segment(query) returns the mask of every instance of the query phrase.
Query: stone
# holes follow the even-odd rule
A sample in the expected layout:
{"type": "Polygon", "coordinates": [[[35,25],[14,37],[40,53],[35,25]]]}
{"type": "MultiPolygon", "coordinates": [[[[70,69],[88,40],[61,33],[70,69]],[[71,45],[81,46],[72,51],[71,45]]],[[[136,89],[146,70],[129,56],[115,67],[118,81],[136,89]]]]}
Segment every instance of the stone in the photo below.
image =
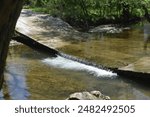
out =
{"type": "Polygon", "coordinates": [[[70,95],[67,99],[68,100],[110,100],[110,97],[108,96],[103,95],[100,91],[93,91],[89,92],[86,91],[82,92],[77,92],[70,95]]]}
{"type": "Polygon", "coordinates": [[[131,71],[139,73],[142,72],[142,73],[146,73],[150,74],[150,57],[143,57],[141,58],[135,62],[123,67],[119,68],[119,70],[127,71],[131,71]]]}
{"type": "Polygon", "coordinates": [[[124,30],[128,30],[131,28],[125,27],[120,27],[116,25],[102,25],[98,26],[94,28],[89,30],[90,33],[108,33],[109,34],[120,33],[124,30]]]}

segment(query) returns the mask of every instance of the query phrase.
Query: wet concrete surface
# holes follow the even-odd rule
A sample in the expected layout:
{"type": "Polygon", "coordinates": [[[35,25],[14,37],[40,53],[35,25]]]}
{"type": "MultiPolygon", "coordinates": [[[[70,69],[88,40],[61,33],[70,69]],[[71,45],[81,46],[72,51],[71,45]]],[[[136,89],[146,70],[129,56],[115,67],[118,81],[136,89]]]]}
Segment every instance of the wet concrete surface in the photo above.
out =
{"type": "Polygon", "coordinates": [[[120,70],[124,70],[137,72],[150,73],[150,57],[144,57],[140,59],[134,63],[130,64],[127,66],[120,68],[118,69],[120,70]]]}

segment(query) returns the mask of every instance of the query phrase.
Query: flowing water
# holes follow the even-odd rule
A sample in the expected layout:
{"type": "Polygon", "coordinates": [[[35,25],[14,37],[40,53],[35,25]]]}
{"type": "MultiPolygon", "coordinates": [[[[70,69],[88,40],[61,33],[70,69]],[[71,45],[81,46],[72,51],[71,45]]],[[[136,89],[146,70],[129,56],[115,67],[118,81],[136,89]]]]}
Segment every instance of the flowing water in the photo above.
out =
{"type": "MultiPolygon", "coordinates": [[[[5,74],[5,80],[4,84],[3,89],[0,93],[0,99],[65,99],[72,93],[82,91],[86,91],[99,90],[106,95],[110,96],[112,100],[113,99],[150,99],[150,86],[145,86],[128,79],[123,78],[112,72],[97,68],[93,66],[87,65],[61,57],[62,56],[52,57],[33,50],[23,45],[17,45],[15,46],[11,46],[9,52],[5,74]]],[[[139,44],[139,48],[135,48],[135,46],[133,43],[133,39],[128,39],[129,43],[128,50],[125,49],[126,44],[128,40],[124,40],[125,46],[121,45],[122,40],[119,38],[114,42],[111,40],[107,41],[110,37],[107,37],[107,40],[91,40],[87,42],[72,43],[72,51],[74,46],[83,47],[90,46],[85,49],[77,48],[75,49],[82,49],[77,53],[82,55],[82,57],[87,54],[91,53],[90,57],[95,54],[96,56],[100,55],[96,52],[98,45],[103,50],[98,50],[102,52],[101,58],[105,52],[105,55],[109,54],[111,58],[113,54],[114,56],[122,58],[122,55],[126,55],[126,60],[131,54],[136,55],[131,57],[133,59],[143,56],[149,56],[149,47],[147,47],[146,53],[139,51],[143,44],[143,41],[135,41],[136,44],[139,44]],[[110,50],[118,50],[117,47],[118,43],[120,43],[119,47],[122,47],[123,49],[120,49],[119,53],[115,53],[110,50]],[[104,41],[108,42],[103,47],[102,45],[104,41]],[[110,53],[106,53],[108,49],[108,44],[109,43],[109,47],[110,53]],[[130,42],[133,46],[131,48],[130,42]],[[94,48],[95,45],[95,50],[90,48],[94,48]],[[116,41],[116,45],[114,44],[116,41]],[[99,44],[101,43],[101,47],[99,44]],[[114,48],[111,47],[114,46],[114,48]]],[[[138,32],[134,33],[138,36],[138,32]]]]}
{"type": "Polygon", "coordinates": [[[114,73],[113,73],[110,71],[108,71],[94,67],[89,65],[84,65],[86,64],[81,63],[71,60],[65,58],[60,56],[59,56],[55,58],[47,58],[42,61],[43,62],[50,65],[50,66],[54,66],[54,67],[67,69],[77,71],[84,71],[90,73],[88,74],[92,74],[97,77],[108,77],[113,78],[113,77],[118,75],[114,73]]]}
{"type": "Polygon", "coordinates": [[[103,93],[110,96],[113,99],[150,99],[150,88],[137,84],[132,81],[129,81],[121,78],[114,73],[83,64],[69,60],[59,56],[55,58],[51,57],[47,57],[47,56],[37,52],[25,46],[18,46],[11,47],[8,59],[5,76],[5,82],[3,90],[3,94],[1,91],[1,98],[8,99],[66,99],[69,94],[74,92],[83,91],[99,90],[103,93]]]}

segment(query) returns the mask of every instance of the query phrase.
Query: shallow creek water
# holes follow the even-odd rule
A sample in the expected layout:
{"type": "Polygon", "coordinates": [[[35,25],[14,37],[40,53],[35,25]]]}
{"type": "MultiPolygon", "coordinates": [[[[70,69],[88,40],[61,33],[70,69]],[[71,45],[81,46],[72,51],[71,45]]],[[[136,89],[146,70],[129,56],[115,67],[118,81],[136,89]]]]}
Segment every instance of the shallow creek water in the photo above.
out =
{"type": "MultiPolygon", "coordinates": [[[[0,99],[61,99],[65,99],[72,93],[81,91],[85,91],[100,90],[102,93],[111,97],[111,99],[150,99],[150,86],[146,86],[142,84],[137,83],[131,80],[118,76],[110,71],[107,71],[83,64],[70,60],[64,58],[60,56],[55,58],[41,53],[31,49],[23,45],[18,45],[14,46],[10,46],[9,54],[7,60],[7,64],[5,72],[5,81],[3,89],[0,93],[0,99]]],[[[150,57],[150,49],[149,44],[146,49],[143,49],[143,31],[140,29],[136,30],[126,31],[120,34],[103,36],[85,41],[79,41],[73,40],[71,44],[58,49],[68,54],[74,55],[78,57],[93,61],[98,64],[102,64],[106,66],[116,67],[120,67],[126,65],[135,61],[142,57],[150,57]]]]}
{"type": "Polygon", "coordinates": [[[87,66],[83,64],[66,59],[62,57],[53,58],[46,55],[42,54],[27,47],[22,45],[17,45],[19,46],[14,46],[10,47],[9,55],[7,61],[7,65],[5,75],[5,80],[4,87],[1,93],[1,99],[66,99],[68,95],[74,92],[83,91],[99,90],[103,93],[110,96],[112,100],[113,99],[150,99],[150,88],[138,84],[132,81],[127,80],[123,79],[115,74],[111,72],[99,69],[91,66],[87,66]]]}
{"type": "Polygon", "coordinates": [[[64,52],[70,55],[73,55],[83,59],[85,59],[96,63],[102,65],[109,67],[117,67],[117,68],[126,66],[127,65],[135,62],[141,58],[144,57],[150,57],[150,33],[149,36],[149,44],[148,42],[145,49],[144,46],[144,33],[143,28],[142,26],[134,28],[133,26],[130,30],[125,30],[124,32],[117,34],[110,34],[104,35],[100,34],[96,34],[95,38],[92,38],[85,41],[85,40],[80,41],[72,40],[72,43],[63,47],[59,48],[59,50],[64,52]]]}

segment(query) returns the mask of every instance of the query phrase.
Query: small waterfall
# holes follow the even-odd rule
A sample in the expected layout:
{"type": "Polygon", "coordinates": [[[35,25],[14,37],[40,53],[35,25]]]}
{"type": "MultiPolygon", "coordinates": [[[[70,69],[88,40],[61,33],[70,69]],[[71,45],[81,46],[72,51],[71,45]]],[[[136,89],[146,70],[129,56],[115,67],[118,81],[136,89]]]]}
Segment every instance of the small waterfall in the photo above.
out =
{"type": "Polygon", "coordinates": [[[79,71],[85,71],[97,77],[109,77],[114,78],[112,77],[117,76],[117,74],[112,72],[108,70],[100,69],[102,68],[97,68],[97,67],[84,64],[77,61],[75,61],[68,59],[67,59],[63,57],[59,56],[55,58],[47,58],[42,60],[42,62],[51,66],[58,68],[67,69],[79,71]]]}
{"type": "Polygon", "coordinates": [[[96,64],[92,62],[90,62],[86,60],[80,59],[74,56],[70,55],[60,52],[61,53],[57,54],[64,58],[74,61],[84,64],[97,67],[100,68],[102,68],[107,69],[101,65],[101,66],[96,64]]]}

